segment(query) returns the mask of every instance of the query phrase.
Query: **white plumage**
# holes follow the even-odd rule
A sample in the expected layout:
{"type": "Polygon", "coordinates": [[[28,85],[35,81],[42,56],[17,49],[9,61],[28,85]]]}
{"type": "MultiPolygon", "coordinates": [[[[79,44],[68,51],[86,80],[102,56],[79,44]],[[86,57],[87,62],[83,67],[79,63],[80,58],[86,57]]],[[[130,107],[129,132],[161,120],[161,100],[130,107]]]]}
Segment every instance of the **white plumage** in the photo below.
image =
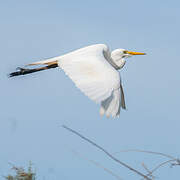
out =
{"type": "Polygon", "coordinates": [[[110,117],[111,113],[113,117],[118,116],[120,107],[119,103],[120,99],[120,95],[116,92],[120,92],[120,77],[119,72],[112,67],[108,62],[103,53],[110,53],[106,45],[93,45],[95,46],[90,46],[76,51],[67,55],[61,57],[58,63],[59,67],[63,69],[65,72],[72,80],[80,90],[92,100],[98,103],[103,102],[102,104],[106,104],[106,106],[102,106],[100,111],[102,116],[106,111],[106,115],[110,117]],[[107,101],[111,99],[111,102],[107,101]]]}
{"type": "Polygon", "coordinates": [[[118,49],[110,52],[108,47],[104,44],[98,44],[94,45],[88,46],[87,47],[76,50],[67,54],[46,60],[40,61],[32,63],[28,65],[39,65],[39,64],[51,66],[56,63],[70,78],[80,90],[92,100],[98,103],[101,103],[100,112],[101,115],[106,114],[107,117],[111,116],[115,117],[119,116],[121,108],[125,109],[125,103],[124,94],[121,82],[120,74],[119,74],[118,70],[124,66],[125,62],[124,58],[139,54],[145,54],[143,53],[139,53],[127,51],[123,49],[118,49]]]}

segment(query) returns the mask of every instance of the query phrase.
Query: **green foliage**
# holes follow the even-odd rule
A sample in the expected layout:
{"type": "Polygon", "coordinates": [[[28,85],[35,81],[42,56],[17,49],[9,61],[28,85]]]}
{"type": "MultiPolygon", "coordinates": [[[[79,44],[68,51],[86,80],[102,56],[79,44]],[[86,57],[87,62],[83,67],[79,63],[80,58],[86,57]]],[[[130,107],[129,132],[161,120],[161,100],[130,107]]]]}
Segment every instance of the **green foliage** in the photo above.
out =
{"type": "Polygon", "coordinates": [[[7,180],[35,180],[35,173],[33,173],[32,169],[32,165],[30,161],[30,163],[27,171],[23,170],[25,169],[21,167],[17,167],[13,165],[12,167],[12,171],[13,170],[15,171],[15,175],[9,175],[4,178],[7,180]]]}

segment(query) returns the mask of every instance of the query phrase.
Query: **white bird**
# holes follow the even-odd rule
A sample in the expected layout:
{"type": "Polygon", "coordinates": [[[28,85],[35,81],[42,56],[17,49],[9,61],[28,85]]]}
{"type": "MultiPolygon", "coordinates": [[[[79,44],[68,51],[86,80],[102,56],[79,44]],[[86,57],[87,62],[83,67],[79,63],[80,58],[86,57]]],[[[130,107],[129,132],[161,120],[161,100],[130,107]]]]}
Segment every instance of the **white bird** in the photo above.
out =
{"type": "Polygon", "coordinates": [[[101,116],[102,115],[106,114],[106,116],[118,117],[120,113],[121,108],[126,109],[124,94],[121,80],[119,70],[125,65],[126,61],[125,59],[134,55],[145,55],[145,53],[136,52],[128,51],[124,49],[117,49],[111,52],[106,44],[97,44],[89,46],[74,51],[61,56],[56,57],[28,64],[28,66],[39,65],[47,65],[39,68],[30,69],[24,68],[18,68],[18,71],[11,73],[10,77],[14,76],[23,75],[47,69],[59,67],[64,70],[64,71],[81,91],[91,99],[97,103],[101,103],[100,112],[101,116]]]}

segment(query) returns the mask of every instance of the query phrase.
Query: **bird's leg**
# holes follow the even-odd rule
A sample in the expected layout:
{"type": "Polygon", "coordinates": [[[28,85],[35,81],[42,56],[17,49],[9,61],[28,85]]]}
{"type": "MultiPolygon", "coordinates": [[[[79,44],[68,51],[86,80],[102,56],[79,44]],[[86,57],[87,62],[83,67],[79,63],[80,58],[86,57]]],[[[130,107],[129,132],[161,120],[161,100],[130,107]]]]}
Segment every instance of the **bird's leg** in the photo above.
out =
{"type": "Polygon", "coordinates": [[[39,71],[46,70],[46,69],[55,68],[59,66],[56,64],[53,64],[43,67],[31,69],[18,67],[16,72],[13,72],[9,74],[9,77],[19,76],[20,75],[24,75],[32,73],[39,71]]]}

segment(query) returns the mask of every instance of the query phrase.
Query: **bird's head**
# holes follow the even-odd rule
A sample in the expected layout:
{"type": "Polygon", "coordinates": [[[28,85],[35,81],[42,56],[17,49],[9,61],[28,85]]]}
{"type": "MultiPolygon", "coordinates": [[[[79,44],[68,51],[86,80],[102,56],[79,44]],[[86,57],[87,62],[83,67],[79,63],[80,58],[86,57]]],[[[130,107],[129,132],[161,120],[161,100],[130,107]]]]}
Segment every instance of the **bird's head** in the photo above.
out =
{"type": "Polygon", "coordinates": [[[111,57],[114,64],[116,64],[117,68],[118,69],[122,68],[125,64],[126,60],[125,62],[125,58],[132,57],[134,55],[145,55],[145,53],[137,52],[130,51],[123,49],[115,49],[115,50],[111,52],[111,57]]]}
{"type": "Polygon", "coordinates": [[[131,57],[134,55],[145,55],[145,53],[137,52],[130,51],[123,49],[117,49],[113,51],[112,50],[111,56],[116,59],[119,59],[131,57]]]}

